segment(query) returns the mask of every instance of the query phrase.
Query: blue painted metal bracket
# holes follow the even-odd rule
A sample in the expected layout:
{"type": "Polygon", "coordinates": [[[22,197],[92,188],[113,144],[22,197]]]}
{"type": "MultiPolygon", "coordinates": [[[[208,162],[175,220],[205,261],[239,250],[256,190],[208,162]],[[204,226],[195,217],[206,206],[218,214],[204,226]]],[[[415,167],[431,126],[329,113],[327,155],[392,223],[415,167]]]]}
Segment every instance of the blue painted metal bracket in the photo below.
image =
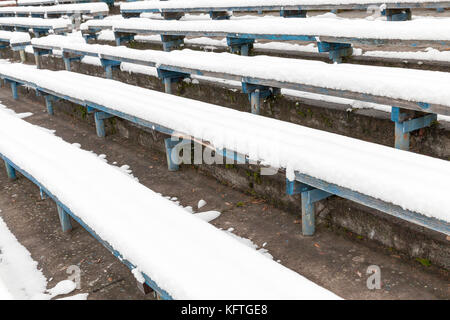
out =
{"type": "Polygon", "coordinates": [[[386,9],[381,12],[381,14],[386,16],[388,22],[389,21],[404,21],[411,20],[412,12],[411,14],[411,9],[405,8],[401,9],[386,9]]]}
{"type": "Polygon", "coordinates": [[[214,20],[227,20],[231,17],[227,11],[210,11],[209,14],[211,19],[214,20]]]}
{"type": "Polygon", "coordinates": [[[227,36],[227,45],[230,47],[231,53],[240,53],[240,55],[247,56],[249,55],[250,51],[253,47],[253,46],[255,39],[249,38],[245,38],[231,37],[227,36]]]}
{"type": "Polygon", "coordinates": [[[281,93],[281,89],[262,85],[254,84],[246,82],[242,82],[242,87],[243,93],[247,93],[248,95],[251,106],[251,113],[256,114],[260,114],[261,101],[271,96],[277,95],[281,93]]]}
{"type": "Polygon", "coordinates": [[[408,151],[410,146],[410,132],[418,130],[430,126],[433,122],[437,121],[437,114],[425,114],[423,115],[418,112],[413,111],[393,106],[391,114],[391,119],[395,124],[395,148],[408,151]],[[421,114],[418,116],[416,115],[421,114]]]}
{"type": "Polygon", "coordinates": [[[315,231],[315,202],[317,202],[327,198],[333,195],[333,194],[327,192],[320,189],[314,189],[302,192],[301,194],[302,210],[302,234],[305,236],[310,236],[314,235],[315,231]]]}
{"type": "Polygon", "coordinates": [[[65,65],[65,69],[68,71],[71,71],[71,62],[74,61],[81,61],[81,60],[83,56],[79,56],[73,57],[66,56],[65,52],[63,52],[63,60],[65,65]]]}
{"type": "Polygon", "coordinates": [[[312,236],[315,231],[315,208],[314,203],[329,197],[333,195],[333,194],[327,192],[304,183],[296,180],[291,181],[288,179],[286,179],[286,193],[289,195],[301,194],[302,208],[302,234],[305,236],[312,236]]]}
{"type": "Polygon", "coordinates": [[[380,211],[401,219],[450,236],[450,223],[433,218],[428,217],[418,213],[406,210],[399,206],[361,193],[356,191],[333,184],[302,173],[296,173],[294,178],[298,181],[329,193],[355,202],[380,211]]]}
{"type": "Polygon", "coordinates": [[[45,55],[52,54],[52,49],[46,49],[34,47],[33,48],[35,60],[36,65],[37,69],[41,69],[42,68],[40,56],[45,55]]]}
{"type": "Polygon", "coordinates": [[[69,214],[65,212],[64,208],[60,207],[62,206],[57,205],[57,209],[60,222],[61,226],[63,232],[67,232],[72,230],[72,228],[71,219],[69,214]]]}
{"type": "Polygon", "coordinates": [[[10,84],[13,97],[14,100],[17,100],[18,98],[18,87],[23,85],[23,84],[13,80],[9,79],[5,79],[6,82],[10,84]]]}
{"type": "Polygon", "coordinates": [[[121,46],[123,43],[133,41],[134,39],[134,34],[127,33],[121,32],[114,32],[115,42],[116,42],[116,46],[121,46]]]}
{"type": "Polygon", "coordinates": [[[287,10],[284,9],[280,10],[280,16],[286,18],[306,18],[307,11],[305,10],[287,10]]]}
{"type": "Polygon", "coordinates": [[[40,194],[41,201],[42,200],[44,200],[48,198],[48,196],[42,188],[39,188],[40,194]]]}
{"type": "Polygon", "coordinates": [[[94,116],[96,128],[96,132],[98,137],[104,138],[106,134],[105,133],[105,129],[104,120],[107,119],[114,117],[115,116],[102,111],[98,111],[94,113],[94,116]]]}
{"type": "Polygon", "coordinates": [[[167,138],[164,140],[165,144],[166,156],[168,168],[169,171],[177,171],[179,170],[179,166],[181,163],[181,161],[179,157],[179,150],[186,144],[192,145],[192,141],[183,139],[184,140],[172,140],[172,138],[167,138]]]}
{"type": "Polygon", "coordinates": [[[185,36],[181,35],[163,35],[162,33],[161,38],[163,46],[163,50],[167,52],[171,51],[184,45],[184,40],[185,36]]]}
{"type": "Polygon", "coordinates": [[[181,19],[184,15],[184,12],[161,12],[161,16],[166,20],[177,20],[181,19]]]}
{"type": "Polygon", "coordinates": [[[33,32],[35,36],[36,37],[38,38],[45,35],[49,34],[49,28],[32,28],[33,32]]]}
{"type": "MultiPolygon", "coordinates": [[[[60,208],[87,231],[108,250],[131,270],[135,269],[137,265],[135,265],[123,257],[122,254],[113,248],[109,243],[105,241],[92,229],[81,219],[77,216],[43,185],[37,181],[34,177],[24,170],[21,169],[5,156],[0,153],[0,157],[17,171],[18,171],[25,177],[36,185],[46,193],[56,204],[60,208]]],[[[152,280],[149,276],[142,272],[146,284],[152,288],[162,299],[169,300],[173,299],[169,293],[158,286],[156,282],[152,280]]]]}
{"type": "Polygon", "coordinates": [[[342,43],[322,42],[317,42],[318,50],[320,52],[327,52],[329,53],[329,57],[333,62],[340,63],[343,61],[343,58],[348,57],[352,55],[353,51],[352,45],[347,43],[342,43]]]}
{"type": "Polygon", "coordinates": [[[159,78],[162,79],[165,87],[165,92],[169,94],[173,93],[172,92],[172,83],[178,82],[190,77],[190,74],[176,71],[168,70],[161,68],[157,68],[157,73],[159,78]]]}
{"type": "Polygon", "coordinates": [[[107,79],[112,79],[112,69],[115,68],[119,67],[121,63],[120,61],[113,60],[109,60],[101,58],[100,60],[101,62],[102,67],[105,69],[105,75],[107,79]]]}
{"type": "MultiPolygon", "coordinates": [[[[57,97],[49,94],[43,93],[42,94],[45,99],[47,111],[49,115],[53,115],[54,113],[53,106],[53,102],[59,101],[61,99],[57,97]]],[[[35,90],[38,92],[39,92],[39,90],[35,90]]]]}
{"type": "Polygon", "coordinates": [[[7,175],[10,180],[16,180],[17,178],[16,171],[14,167],[12,166],[8,160],[4,160],[4,162],[6,170],[7,175]]]}
{"type": "Polygon", "coordinates": [[[289,195],[293,195],[308,191],[314,189],[314,188],[308,185],[303,183],[296,180],[291,181],[288,179],[286,179],[286,193],[289,195]]]}
{"type": "Polygon", "coordinates": [[[139,12],[123,12],[122,15],[125,19],[132,18],[139,18],[141,13],[139,12]]]}

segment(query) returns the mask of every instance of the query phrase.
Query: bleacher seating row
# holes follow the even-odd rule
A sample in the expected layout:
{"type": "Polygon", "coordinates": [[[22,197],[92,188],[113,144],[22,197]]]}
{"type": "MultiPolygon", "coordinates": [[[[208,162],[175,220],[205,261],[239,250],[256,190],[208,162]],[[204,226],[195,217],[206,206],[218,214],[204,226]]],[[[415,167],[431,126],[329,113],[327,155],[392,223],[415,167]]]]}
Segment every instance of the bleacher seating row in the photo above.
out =
{"type": "Polygon", "coordinates": [[[395,123],[395,148],[409,150],[409,136],[410,132],[429,126],[437,119],[437,114],[450,116],[450,105],[443,99],[435,100],[442,95],[442,88],[450,83],[450,75],[445,73],[384,67],[362,66],[344,64],[330,65],[323,62],[263,56],[250,57],[240,56],[224,53],[212,53],[187,50],[167,52],[152,50],[141,50],[122,47],[76,43],[69,38],[59,37],[48,37],[32,40],[33,47],[38,67],[40,66],[39,59],[41,55],[50,54],[54,50],[61,50],[65,61],[66,70],[70,70],[70,62],[85,56],[99,57],[106,72],[106,78],[112,78],[112,68],[119,66],[121,62],[126,62],[158,68],[158,76],[164,81],[166,93],[171,93],[172,83],[193,75],[200,75],[242,82],[242,91],[249,94],[252,113],[259,114],[261,101],[270,96],[276,96],[281,88],[296,90],[389,105],[392,105],[392,119],[395,123]]]}
{"type": "Polygon", "coordinates": [[[261,1],[254,0],[192,0],[188,2],[184,1],[130,1],[127,3],[122,3],[120,7],[122,15],[126,17],[137,17],[143,13],[160,13],[166,19],[178,19],[186,13],[209,13],[212,19],[228,19],[231,12],[256,12],[260,14],[264,12],[279,12],[280,16],[285,17],[306,17],[307,11],[328,10],[350,10],[367,11],[372,9],[379,8],[381,14],[386,16],[388,20],[392,21],[407,20],[411,20],[411,9],[443,9],[450,8],[450,2],[441,0],[431,1],[404,1],[394,0],[376,1],[366,0],[362,1],[348,0],[268,0],[261,1]]]}
{"type": "MultiPolygon", "coordinates": [[[[0,158],[4,161],[9,179],[16,179],[19,173],[37,185],[42,195],[55,201],[63,231],[72,230],[72,219],[84,228],[131,270],[142,290],[147,294],[152,289],[163,299],[340,299],[336,295],[258,252],[191,214],[176,204],[147,188],[91,153],[80,149],[45,131],[5,112],[0,110],[0,158]],[[93,176],[98,177],[92,181],[93,176]]],[[[72,74],[65,73],[65,80],[73,80],[72,74]]],[[[165,98],[161,97],[159,103],[165,104],[165,98]]]]}
{"type": "Polygon", "coordinates": [[[30,18],[24,17],[0,17],[0,30],[13,31],[27,32],[30,30],[32,30],[36,38],[50,33],[59,34],[63,34],[69,31],[72,24],[70,20],[61,18],[57,19],[30,18]]]}
{"type": "Polygon", "coordinates": [[[201,21],[174,21],[156,20],[141,18],[118,20],[91,20],[81,25],[83,36],[88,40],[96,37],[101,30],[113,29],[117,45],[133,40],[135,35],[161,35],[164,50],[169,51],[181,46],[185,37],[199,36],[208,37],[226,37],[228,45],[232,52],[239,52],[243,55],[247,55],[256,40],[296,41],[317,42],[318,52],[328,52],[331,60],[339,63],[344,58],[352,55],[352,45],[368,45],[375,46],[386,45],[411,48],[433,46],[438,46],[446,49],[450,48],[450,35],[446,32],[450,19],[438,19],[426,18],[392,24],[385,21],[371,21],[356,19],[309,18],[305,19],[262,18],[254,19],[225,21],[221,20],[205,22],[201,21]]]}
{"type": "MultiPolygon", "coordinates": [[[[302,230],[305,235],[312,235],[314,231],[314,203],[333,195],[340,196],[403,219],[445,234],[450,234],[447,209],[449,200],[445,191],[448,187],[449,162],[357,140],[281,121],[153,91],[110,80],[64,71],[53,71],[38,69],[30,73],[30,67],[16,64],[1,64],[0,77],[12,85],[13,95],[17,99],[17,87],[23,85],[36,90],[45,96],[49,113],[53,113],[52,101],[59,99],[67,100],[86,107],[94,115],[98,136],[105,136],[104,120],[111,117],[118,117],[166,134],[176,133],[180,136],[209,142],[217,153],[233,159],[258,162],[278,168],[286,168],[288,194],[302,193],[302,230]],[[248,128],[243,135],[242,128],[248,128]]],[[[177,143],[168,137],[166,144],[169,168],[173,169],[178,160],[173,157],[177,143]]]]}
{"type": "Polygon", "coordinates": [[[13,16],[22,17],[49,18],[58,18],[62,16],[69,16],[77,14],[80,15],[88,14],[96,18],[102,18],[108,15],[109,9],[107,4],[102,2],[96,2],[94,3],[87,3],[65,4],[50,6],[32,6],[10,7],[6,7],[0,8],[0,17],[15,17],[13,16]]]}
{"type": "MultiPolygon", "coordinates": [[[[323,4],[316,2],[309,8],[306,0],[296,7],[281,6],[282,0],[274,7],[275,0],[265,0],[254,6],[233,6],[230,0],[224,8],[219,0],[212,6],[197,6],[201,3],[213,3],[209,0],[179,1],[151,1],[121,4],[122,16],[131,17],[146,12],[160,12],[166,20],[178,19],[186,12],[208,12],[215,21],[158,21],[142,18],[138,19],[90,21],[82,26],[85,39],[94,39],[100,30],[113,29],[117,45],[134,39],[135,35],[160,34],[166,51],[144,50],[82,43],[71,37],[54,36],[31,40],[38,69],[18,64],[0,64],[0,77],[11,85],[14,98],[18,99],[18,86],[28,86],[44,97],[49,115],[54,113],[53,102],[64,99],[85,107],[94,117],[98,137],[105,137],[105,119],[116,117],[165,134],[201,141],[218,154],[239,163],[255,163],[286,169],[286,194],[301,194],[302,208],[302,231],[304,235],[313,235],[315,230],[315,203],[334,195],[356,202],[445,235],[450,236],[449,199],[446,194],[450,187],[450,162],[402,151],[409,150],[409,132],[429,126],[437,120],[437,115],[450,115],[449,73],[344,64],[330,64],[314,61],[261,56],[253,57],[182,50],[172,51],[183,43],[183,38],[193,36],[226,37],[232,52],[248,53],[255,39],[316,42],[320,52],[329,52],[333,61],[340,62],[351,54],[353,44],[449,47],[450,39],[448,32],[449,19],[421,19],[399,22],[328,19],[294,19],[306,16],[306,11],[319,9],[323,4]],[[391,105],[391,118],[395,123],[395,146],[398,150],[259,116],[260,105],[264,99],[280,95],[280,88],[391,105]],[[172,84],[192,76],[197,75],[241,82],[243,93],[248,93],[252,113],[245,113],[167,94],[172,92],[172,84]],[[166,94],[113,81],[111,71],[122,63],[129,63],[156,68],[158,76],[164,81],[166,94]],[[71,63],[86,56],[99,58],[108,80],[70,72],[71,63]],[[293,19],[265,18],[219,21],[230,17],[226,11],[280,11],[281,16],[293,19]],[[41,70],[40,56],[61,50],[67,71],[41,70]]],[[[19,164],[2,154],[10,177],[15,178],[14,170],[20,170],[57,202],[63,229],[71,229],[69,215],[79,222],[117,256],[122,260],[121,251],[107,237],[99,236],[96,230],[103,230],[101,225],[92,225],[76,212],[19,164]]],[[[446,8],[450,6],[448,1],[400,3],[388,0],[383,7],[388,20],[410,20],[412,8],[446,8]]],[[[140,269],[149,285],[165,298],[198,297],[201,293],[189,291],[189,295],[175,295],[151,272],[140,269]]],[[[179,161],[175,151],[184,146],[168,137],[165,142],[169,170],[178,170],[179,161]]],[[[323,9],[365,10],[368,5],[384,5],[380,3],[358,1],[358,6],[341,0],[323,9]]],[[[132,269],[141,265],[129,263],[127,257],[123,261],[132,269]]]]}

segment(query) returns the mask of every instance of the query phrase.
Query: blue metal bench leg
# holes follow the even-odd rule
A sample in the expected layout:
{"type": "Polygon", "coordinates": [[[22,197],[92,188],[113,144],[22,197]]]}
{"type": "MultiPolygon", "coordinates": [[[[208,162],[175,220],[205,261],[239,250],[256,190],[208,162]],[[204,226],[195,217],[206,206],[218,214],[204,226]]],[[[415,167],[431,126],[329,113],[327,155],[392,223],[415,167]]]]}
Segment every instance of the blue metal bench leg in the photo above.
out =
{"type": "Polygon", "coordinates": [[[163,80],[165,92],[169,94],[172,94],[172,79],[170,78],[164,78],[163,80]]]}
{"type": "Polygon", "coordinates": [[[167,70],[160,68],[157,69],[158,77],[163,80],[165,92],[169,94],[172,94],[172,83],[181,81],[186,78],[189,78],[190,76],[189,74],[180,72],[167,70]]]}
{"type": "Polygon", "coordinates": [[[166,156],[167,160],[168,170],[171,171],[175,171],[179,170],[180,159],[179,158],[179,154],[176,149],[177,145],[181,142],[179,141],[173,140],[170,138],[166,138],[165,141],[166,156]]]}
{"type": "Polygon", "coordinates": [[[94,116],[96,128],[96,132],[98,137],[104,138],[106,134],[105,133],[105,129],[104,120],[109,118],[113,117],[113,116],[107,113],[99,111],[94,113],[94,116]]]}
{"type": "Polygon", "coordinates": [[[256,114],[260,114],[261,104],[261,100],[265,99],[271,96],[275,96],[281,92],[279,88],[275,88],[243,82],[242,87],[243,92],[248,94],[251,106],[251,113],[256,114]]]}
{"type": "Polygon", "coordinates": [[[46,105],[47,111],[49,115],[53,115],[54,114],[53,109],[52,101],[52,97],[48,95],[46,95],[45,98],[46,105]]]}
{"type": "Polygon", "coordinates": [[[63,58],[65,67],[65,70],[70,71],[71,71],[71,60],[68,58],[63,58]]]}
{"type": "Polygon", "coordinates": [[[391,118],[392,121],[395,122],[395,148],[398,149],[408,151],[410,147],[410,132],[423,128],[431,126],[432,122],[437,121],[437,114],[431,114],[433,113],[426,114],[419,112],[408,110],[403,109],[398,107],[392,107],[391,118]]]}
{"type": "Polygon", "coordinates": [[[286,193],[289,195],[301,194],[302,212],[302,234],[305,236],[312,236],[315,232],[315,207],[314,203],[334,195],[320,189],[317,189],[307,184],[295,180],[290,182],[287,178],[286,180],[286,193]]]}
{"type": "Polygon", "coordinates": [[[16,171],[15,168],[10,165],[8,161],[4,160],[6,171],[7,175],[10,180],[14,180],[17,179],[16,171]]]}
{"type": "Polygon", "coordinates": [[[250,53],[251,48],[253,48],[254,40],[254,39],[239,38],[227,37],[227,45],[230,47],[231,53],[239,53],[244,56],[248,56],[250,53]]]}
{"type": "Polygon", "coordinates": [[[304,236],[312,236],[315,232],[315,206],[313,202],[311,202],[309,190],[305,192],[301,193],[302,209],[302,232],[304,236]]]}
{"type": "Polygon", "coordinates": [[[13,98],[15,100],[19,99],[18,98],[17,83],[13,81],[10,82],[13,98]]]}
{"type": "Polygon", "coordinates": [[[328,52],[330,60],[331,60],[335,63],[342,63],[344,58],[346,57],[350,57],[353,53],[353,49],[351,45],[352,44],[342,43],[320,42],[317,43],[319,53],[320,52],[328,52]]]}
{"type": "Polygon", "coordinates": [[[260,114],[260,103],[261,105],[260,91],[261,90],[257,89],[256,90],[250,93],[250,97],[251,111],[252,114],[260,114]]]}
{"type": "Polygon", "coordinates": [[[57,209],[62,230],[64,232],[72,230],[72,227],[70,215],[66,213],[64,209],[58,205],[57,204],[57,209]]]}
{"type": "Polygon", "coordinates": [[[410,142],[410,133],[404,133],[404,124],[400,122],[395,122],[395,148],[398,149],[407,151],[409,150],[410,142]]]}
{"type": "Polygon", "coordinates": [[[101,59],[101,63],[103,67],[105,70],[105,75],[107,79],[111,79],[113,78],[112,69],[120,66],[120,61],[111,60],[101,59]]]}
{"type": "Polygon", "coordinates": [[[106,78],[108,79],[112,79],[112,67],[110,66],[106,66],[105,69],[106,78]]]}
{"type": "Polygon", "coordinates": [[[302,211],[302,232],[304,236],[310,236],[314,235],[315,231],[315,207],[314,203],[329,197],[329,196],[333,195],[325,191],[318,189],[314,189],[302,192],[301,191],[302,211]]]}

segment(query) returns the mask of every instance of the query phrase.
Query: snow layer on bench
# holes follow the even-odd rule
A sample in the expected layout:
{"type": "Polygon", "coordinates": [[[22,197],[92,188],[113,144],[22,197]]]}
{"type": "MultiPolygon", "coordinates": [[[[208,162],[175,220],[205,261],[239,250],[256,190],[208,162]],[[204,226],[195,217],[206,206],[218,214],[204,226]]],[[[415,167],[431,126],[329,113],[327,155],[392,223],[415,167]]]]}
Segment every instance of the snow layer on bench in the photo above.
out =
{"type": "Polygon", "coordinates": [[[8,12],[17,13],[43,13],[64,12],[68,13],[77,12],[90,13],[105,12],[109,11],[108,5],[103,2],[99,2],[95,3],[85,3],[69,4],[65,4],[50,6],[30,6],[10,7],[0,8],[0,13],[8,12]]]}
{"type": "MultiPolygon", "coordinates": [[[[114,21],[113,26],[119,28],[143,30],[172,32],[204,32],[254,34],[259,35],[263,34],[274,35],[294,35],[344,37],[360,39],[414,40],[450,40],[450,18],[426,18],[395,22],[379,20],[371,21],[364,19],[341,19],[317,17],[305,18],[285,18],[268,16],[256,19],[240,20],[212,20],[207,22],[201,21],[151,20],[153,19],[133,18],[114,21]]],[[[89,25],[102,24],[92,20],[85,23],[89,25]]]]}
{"type": "MultiPolygon", "coordinates": [[[[59,47],[87,52],[94,54],[109,54],[114,56],[134,59],[153,63],[157,66],[164,65],[189,68],[233,75],[241,77],[250,77],[315,86],[323,88],[348,91],[409,101],[420,102],[450,106],[450,75],[444,72],[416,70],[400,68],[358,65],[352,64],[329,64],[324,62],[307,60],[273,57],[261,55],[250,57],[242,56],[226,53],[200,52],[186,49],[167,52],[155,50],[143,50],[112,46],[65,42],[60,44],[59,47]]],[[[57,46],[57,37],[39,38],[32,39],[32,44],[41,45],[49,44],[57,46]]]]}
{"type": "MultiPolygon", "coordinates": [[[[176,299],[259,299],[263,298],[284,299],[337,299],[336,295],[244,245],[213,226],[187,212],[171,201],[157,194],[103,161],[93,154],[78,148],[25,122],[0,111],[0,152],[9,158],[48,188],[54,195],[98,234],[103,239],[107,241],[127,259],[176,299]]],[[[36,72],[32,77],[41,78],[48,84],[56,84],[58,89],[69,88],[61,82],[63,76],[72,88],[72,93],[82,94],[85,85],[74,85],[82,79],[66,72],[36,72]]],[[[102,92],[103,88],[97,85],[98,78],[90,77],[89,85],[93,85],[105,97],[110,95],[109,90],[102,92]]],[[[116,89],[114,82],[107,81],[116,89]]],[[[22,71],[33,70],[26,67],[22,71]]],[[[121,99],[116,91],[116,98],[121,99]]]]}
{"type": "MultiPolygon", "coordinates": [[[[30,73],[30,67],[17,64],[0,64],[0,74],[16,77],[33,82],[41,87],[101,105],[212,143],[218,148],[224,148],[249,155],[250,159],[257,160],[277,168],[286,168],[287,176],[292,179],[295,172],[300,172],[337,185],[342,186],[422,214],[449,222],[450,202],[448,195],[450,188],[450,162],[362,141],[273,119],[197,101],[166,94],[133,86],[116,81],[63,71],[36,70],[30,73]]],[[[264,67],[269,68],[271,63],[266,63],[264,67]]],[[[229,66],[233,65],[224,61],[229,66]]]]}
{"type": "Polygon", "coordinates": [[[61,18],[57,19],[30,18],[24,17],[0,17],[0,25],[13,25],[18,26],[41,27],[64,28],[68,28],[71,24],[70,20],[61,18]]]}
{"type": "Polygon", "coordinates": [[[31,41],[29,33],[23,32],[16,32],[6,31],[0,30],[0,39],[8,39],[10,43],[10,44],[27,42],[31,41]]]}
{"type": "Polygon", "coordinates": [[[242,7],[250,7],[275,6],[304,5],[346,5],[348,4],[377,5],[393,3],[423,3],[427,2],[432,3],[446,2],[441,0],[385,0],[381,1],[373,0],[192,0],[188,1],[182,0],[172,0],[163,2],[155,1],[140,1],[121,3],[120,9],[145,9],[182,8],[219,8],[242,7]]]}
{"type": "MultiPolygon", "coordinates": [[[[3,219],[0,216],[0,300],[5,299],[41,299],[45,298],[44,291],[46,290],[47,282],[46,278],[38,268],[38,264],[31,256],[28,250],[18,242],[15,236],[11,233],[3,219]]],[[[9,118],[17,118],[9,113],[4,111],[4,109],[0,109],[0,117],[3,118],[5,114],[9,118]]]]}

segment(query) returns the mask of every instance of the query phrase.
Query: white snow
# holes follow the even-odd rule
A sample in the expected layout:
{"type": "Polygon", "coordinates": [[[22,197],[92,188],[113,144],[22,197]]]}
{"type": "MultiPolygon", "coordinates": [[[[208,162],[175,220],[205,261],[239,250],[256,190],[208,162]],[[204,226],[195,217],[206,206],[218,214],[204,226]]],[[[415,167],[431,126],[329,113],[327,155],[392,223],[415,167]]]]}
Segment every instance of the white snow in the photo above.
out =
{"type": "Polygon", "coordinates": [[[411,40],[450,40],[450,18],[437,18],[429,17],[407,21],[398,21],[394,22],[381,20],[369,21],[365,19],[339,19],[326,17],[296,18],[286,18],[266,16],[257,19],[235,20],[213,20],[206,22],[198,21],[157,20],[141,18],[134,18],[118,20],[110,20],[104,22],[100,20],[91,20],[81,25],[84,30],[91,26],[106,26],[105,22],[109,26],[119,30],[138,30],[146,33],[181,32],[191,35],[201,35],[208,32],[214,33],[218,36],[229,34],[284,35],[305,35],[315,37],[340,37],[362,39],[411,40]]]}
{"type": "MultiPolygon", "coordinates": [[[[240,56],[227,53],[202,52],[185,49],[168,52],[153,50],[142,50],[104,45],[95,45],[73,42],[54,44],[51,36],[32,39],[32,45],[54,45],[60,48],[76,50],[96,55],[109,54],[118,57],[135,59],[137,63],[149,63],[156,66],[167,65],[217,73],[238,79],[248,77],[313,86],[323,88],[365,94],[409,101],[450,106],[450,91],[446,90],[450,85],[450,75],[445,72],[428,71],[389,67],[369,66],[349,64],[330,64],[319,61],[273,57],[261,55],[252,57],[240,56]]],[[[450,115],[450,108],[449,111],[443,115],[450,115]]]]}
{"type": "Polygon", "coordinates": [[[32,28],[33,27],[48,27],[53,29],[66,28],[72,25],[70,19],[59,18],[57,19],[30,18],[26,17],[0,17],[0,25],[11,26],[23,26],[32,28]]]}
{"type": "MultiPolygon", "coordinates": [[[[0,110],[0,152],[40,182],[103,239],[107,241],[127,259],[176,299],[246,299],[272,298],[277,299],[313,299],[317,298],[334,299],[338,297],[296,273],[266,258],[207,223],[188,214],[175,204],[119,172],[91,153],[80,149],[40,130],[28,123],[0,110]]],[[[98,96],[122,103],[125,96],[119,83],[107,80],[107,87],[98,86],[104,79],[66,72],[54,72],[16,65],[8,65],[12,69],[26,71],[28,77],[42,78],[44,87],[54,83],[59,90],[65,88],[78,95],[91,95],[95,90],[98,96]],[[62,74],[67,81],[61,81],[62,74]]],[[[174,97],[128,85],[135,91],[135,98],[149,106],[148,94],[154,95],[155,110],[165,111],[158,102],[160,96],[164,101],[165,108],[192,106],[188,99],[178,100],[188,104],[169,103],[174,97]]],[[[127,104],[134,105],[139,109],[150,111],[140,103],[130,103],[130,99],[127,104]]],[[[2,73],[7,65],[1,64],[2,73]]]]}
{"type": "Polygon", "coordinates": [[[61,4],[49,6],[28,6],[10,7],[6,7],[0,8],[0,13],[38,13],[87,13],[91,14],[96,13],[108,13],[109,9],[107,4],[103,2],[94,2],[90,3],[61,4]]]}
{"type": "Polygon", "coordinates": [[[218,218],[221,214],[221,212],[217,211],[207,211],[205,212],[193,213],[194,216],[207,222],[210,222],[218,218]]]}
{"type": "Polygon", "coordinates": [[[206,205],[208,203],[204,200],[203,199],[199,200],[197,205],[198,209],[199,209],[206,205]]]}
{"type": "Polygon", "coordinates": [[[13,6],[17,5],[16,4],[16,1],[11,0],[9,1],[0,1],[0,7],[13,6]]]}
{"type": "MultiPolygon", "coordinates": [[[[121,10],[132,9],[165,9],[172,8],[176,9],[197,8],[228,8],[251,7],[274,6],[305,6],[309,5],[313,6],[328,5],[346,5],[351,4],[376,5],[380,5],[380,1],[374,0],[192,0],[188,1],[182,0],[172,0],[168,1],[145,1],[125,2],[120,5],[121,10]]],[[[418,3],[427,2],[434,3],[447,3],[442,0],[383,0],[383,4],[410,3],[418,3]]]]}
{"type": "Polygon", "coordinates": [[[55,297],[59,295],[69,294],[70,293],[76,289],[76,284],[74,281],[68,280],[63,280],[59,282],[52,288],[47,290],[47,291],[51,297],[55,297]]]}
{"type": "MultiPolygon", "coordinates": [[[[400,206],[406,209],[449,222],[450,199],[445,192],[450,186],[450,162],[421,155],[403,151],[289,123],[196,101],[133,86],[116,81],[63,71],[36,70],[28,66],[2,63],[0,67],[0,73],[33,82],[40,87],[108,107],[163,126],[171,128],[180,133],[210,142],[217,148],[224,148],[248,155],[251,159],[276,168],[286,168],[287,177],[292,179],[295,172],[303,173],[400,206]]],[[[443,86],[448,76],[437,72],[428,72],[437,76],[443,86]]],[[[424,93],[429,88],[423,76],[420,80],[424,93]]],[[[289,75],[298,73],[294,66],[290,65],[289,75]]],[[[406,77],[408,86],[416,80],[411,77],[406,77]]],[[[441,97],[450,93],[442,90],[438,92],[441,97]]],[[[224,62],[230,69],[237,66],[224,62]]],[[[265,69],[271,69],[272,65],[266,64],[265,69]]],[[[328,74],[328,79],[332,78],[332,74],[328,74]]]]}
{"type": "Polygon", "coordinates": [[[0,39],[4,39],[9,40],[10,44],[28,42],[30,42],[30,37],[29,33],[23,32],[15,32],[0,30],[0,39]]]}
{"type": "Polygon", "coordinates": [[[87,300],[89,294],[87,293],[80,293],[75,295],[62,298],[55,299],[58,300],[87,300]]]}
{"type": "MultiPolygon", "coordinates": [[[[46,289],[47,281],[44,275],[38,268],[37,262],[33,260],[28,250],[19,243],[15,236],[11,233],[3,219],[0,216],[0,299],[5,299],[9,297],[11,299],[40,299],[46,289]]],[[[0,110],[1,115],[6,114],[11,118],[12,116],[1,109],[0,110]]]]}

